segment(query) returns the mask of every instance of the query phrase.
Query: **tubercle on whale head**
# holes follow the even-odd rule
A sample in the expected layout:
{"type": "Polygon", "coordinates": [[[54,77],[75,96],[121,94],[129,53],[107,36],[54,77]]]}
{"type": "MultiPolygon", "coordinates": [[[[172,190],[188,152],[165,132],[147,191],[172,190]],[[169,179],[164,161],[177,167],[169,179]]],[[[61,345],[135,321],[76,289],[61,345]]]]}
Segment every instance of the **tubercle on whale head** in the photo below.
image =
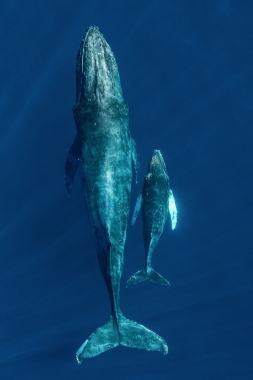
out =
{"type": "Polygon", "coordinates": [[[149,165],[148,171],[148,175],[165,175],[166,173],[166,166],[162,155],[160,151],[161,150],[154,150],[149,165]]]}
{"type": "Polygon", "coordinates": [[[105,39],[96,26],[87,27],[83,41],[82,39],[77,57],[76,70],[76,102],[82,101],[93,104],[105,104],[112,99],[115,98],[119,100],[123,100],[123,98],[117,64],[111,49],[105,39]]]}

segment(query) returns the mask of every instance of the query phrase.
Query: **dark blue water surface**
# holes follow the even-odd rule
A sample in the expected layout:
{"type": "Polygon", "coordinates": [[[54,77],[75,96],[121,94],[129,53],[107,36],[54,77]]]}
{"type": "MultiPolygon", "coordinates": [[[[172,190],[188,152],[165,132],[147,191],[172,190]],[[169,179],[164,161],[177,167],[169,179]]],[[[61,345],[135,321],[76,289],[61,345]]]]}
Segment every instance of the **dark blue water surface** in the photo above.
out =
{"type": "Polygon", "coordinates": [[[137,380],[253,380],[253,250],[252,207],[253,191],[253,6],[251,1],[235,0],[155,0],[102,1],[46,0],[22,1],[1,1],[0,24],[1,57],[0,64],[0,152],[1,156],[0,225],[0,380],[84,379],[137,380]],[[134,228],[128,226],[121,294],[122,309],[126,316],[139,322],[161,335],[169,345],[169,355],[120,347],[77,365],[75,351],[93,331],[108,320],[110,310],[107,292],[98,266],[92,229],[87,215],[82,188],[77,177],[71,199],[65,194],[64,167],[67,151],[75,135],[72,107],[75,101],[75,66],[77,52],[86,27],[96,24],[112,48],[118,64],[124,95],[130,107],[130,131],[137,144],[140,163],[140,182],[132,187],[131,214],[153,149],[160,149],[165,159],[178,208],[178,224],[174,232],[167,224],[153,258],[153,267],[171,282],[170,288],[146,282],[125,288],[128,277],[142,267],[144,259],[141,217],[134,228]]]}

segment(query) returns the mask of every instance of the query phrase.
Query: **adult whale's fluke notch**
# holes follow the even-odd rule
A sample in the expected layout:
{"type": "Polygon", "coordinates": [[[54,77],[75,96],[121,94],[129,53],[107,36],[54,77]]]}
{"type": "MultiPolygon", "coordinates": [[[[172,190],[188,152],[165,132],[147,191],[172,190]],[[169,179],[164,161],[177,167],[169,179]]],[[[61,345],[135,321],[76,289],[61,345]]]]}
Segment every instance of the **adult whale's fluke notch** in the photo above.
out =
{"type": "Polygon", "coordinates": [[[167,353],[168,348],[164,340],[158,335],[139,324],[126,318],[122,313],[119,306],[120,294],[120,281],[123,268],[123,262],[124,248],[129,211],[132,174],[132,159],[136,170],[138,166],[136,158],[135,143],[131,138],[128,126],[128,106],[123,97],[117,65],[112,51],[97,27],[91,27],[86,30],[85,36],[81,43],[77,58],[76,73],[76,103],[73,110],[77,133],[72,146],[69,150],[65,167],[66,186],[68,194],[70,194],[76,171],[80,170],[89,213],[95,234],[96,246],[99,264],[109,295],[111,306],[111,315],[108,322],[94,331],[78,350],[76,356],[79,364],[83,359],[95,356],[118,345],[167,353]]]}

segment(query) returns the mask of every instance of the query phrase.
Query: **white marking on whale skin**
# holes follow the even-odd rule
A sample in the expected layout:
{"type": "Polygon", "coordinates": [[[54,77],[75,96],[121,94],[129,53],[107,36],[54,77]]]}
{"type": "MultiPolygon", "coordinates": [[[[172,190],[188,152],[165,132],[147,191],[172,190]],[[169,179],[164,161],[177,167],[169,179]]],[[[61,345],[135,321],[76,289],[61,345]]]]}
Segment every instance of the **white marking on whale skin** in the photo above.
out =
{"type": "Polygon", "coordinates": [[[107,170],[106,175],[106,181],[104,190],[106,195],[106,213],[108,216],[113,214],[113,210],[114,204],[113,200],[114,198],[113,186],[114,180],[113,182],[111,170],[107,170]]]}
{"type": "Polygon", "coordinates": [[[105,223],[109,226],[111,223],[111,218],[112,220],[114,214],[115,200],[114,186],[114,182],[111,170],[107,170],[103,175],[99,176],[97,183],[99,183],[99,194],[98,199],[102,200],[101,201],[99,208],[100,210],[100,214],[103,218],[105,223]]]}
{"type": "Polygon", "coordinates": [[[113,182],[112,178],[112,174],[111,170],[107,170],[106,175],[106,191],[110,193],[111,194],[113,194],[112,188],[113,182]]]}

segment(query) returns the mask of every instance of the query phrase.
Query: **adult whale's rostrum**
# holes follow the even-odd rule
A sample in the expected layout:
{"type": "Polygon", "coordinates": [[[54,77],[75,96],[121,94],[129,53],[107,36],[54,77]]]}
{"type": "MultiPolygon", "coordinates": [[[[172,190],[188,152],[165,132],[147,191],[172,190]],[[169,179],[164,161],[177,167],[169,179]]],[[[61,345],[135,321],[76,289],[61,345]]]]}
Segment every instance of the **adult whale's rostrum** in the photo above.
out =
{"type": "Polygon", "coordinates": [[[81,170],[82,180],[88,208],[96,239],[96,247],[99,264],[109,295],[111,307],[111,314],[108,322],[94,331],[82,345],[76,353],[76,357],[79,365],[83,359],[95,356],[105,351],[120,345],[148,350],[161,351],[166,354],[168,350],[166,343],[161,337],[134,321],[127,319],[120,310],[120,281],[123,268],[124,248],[129,211],[130,195],[132,176],[132,158],[136,166],[135,144],[131,138],[128,126],[128,106],[123,97],[117,65],[113,53],[96,26],[87,28],[78,53],[76,71],[76,103],[73,110],[77,133],[73,143],[69,150],[65,168],[66,186],[68,194],[70,194],[77,168],[81,170]]]}
{"type": "Polygon", "coordinates": [[[144,269],[140,270],[130,277],[127,282],[127,286],[143,281],[148,280],[164,285],[170,285],[169,282],[152,268],[151,264],[153,252],[157,245],[164,228],[169,212],[171,217],[172,229],[176,228],[177,218],[177,210],[172,190],[170,188],[169,178],[167,174],[164,160],[160,151],[155,149],[151,158],[149,165],[148,172],[144,179],[144,183],[142,191],[138,197],[135,208],[132,220],[132,225],[134,224],[138,215],[139,211],[142,205],[143,232],[145,253],[145,265],[144,269]]]}

